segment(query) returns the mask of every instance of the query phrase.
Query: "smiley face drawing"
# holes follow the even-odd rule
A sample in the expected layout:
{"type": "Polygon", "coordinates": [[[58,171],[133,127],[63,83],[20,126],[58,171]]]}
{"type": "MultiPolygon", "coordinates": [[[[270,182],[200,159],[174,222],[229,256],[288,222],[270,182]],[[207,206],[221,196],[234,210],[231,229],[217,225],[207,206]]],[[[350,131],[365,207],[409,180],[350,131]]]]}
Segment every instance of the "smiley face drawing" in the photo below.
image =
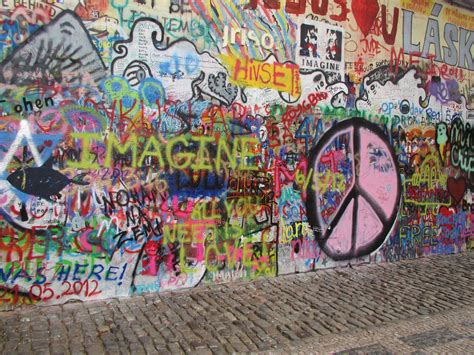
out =
{"type": "Polygon", "coordinates": [[[438,148],[440,156],[443,162],[445,162],[445,158],[446,154],[445,150],[446,144],[448,140],[448,128],[446,123],[442,122],[437,125],[436,134],[436,141],[438,148]]]}

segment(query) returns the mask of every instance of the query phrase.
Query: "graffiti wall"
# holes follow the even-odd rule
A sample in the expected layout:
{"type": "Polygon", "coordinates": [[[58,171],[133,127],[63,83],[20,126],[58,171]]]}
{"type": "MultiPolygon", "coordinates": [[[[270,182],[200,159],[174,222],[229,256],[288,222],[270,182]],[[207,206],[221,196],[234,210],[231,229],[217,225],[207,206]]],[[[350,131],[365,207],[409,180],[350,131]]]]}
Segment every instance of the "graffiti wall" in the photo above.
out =
{"type": "Polygon", "coordinates": [[[464,251],[474,244],[474,57],[474,17],[471,11],[435,0],[210,0],[0,0],[0,309],[25,304],[50,304],[158,292],[371,262],[384,262],[464,251]]]}

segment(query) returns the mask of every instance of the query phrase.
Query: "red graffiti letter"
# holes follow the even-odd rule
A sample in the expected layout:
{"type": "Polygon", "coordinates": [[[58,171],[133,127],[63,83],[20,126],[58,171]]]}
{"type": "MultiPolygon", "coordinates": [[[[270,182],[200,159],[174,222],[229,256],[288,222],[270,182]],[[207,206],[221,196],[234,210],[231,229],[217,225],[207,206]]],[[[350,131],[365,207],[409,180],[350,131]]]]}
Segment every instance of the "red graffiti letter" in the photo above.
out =
{"type": "MultiPolygon", "coordinates": [[[[277,10],[280,9],[280,0],[263,0],[264,6],[265,8],[269,9],[273,9],[277,10]]],[[[255,10],[258,4],[258,0],[250,0],[249,3],[244,6],[244,9],[250,9],[255,10]]]]}
{"type": "Polygon", "coordinates": [[[285,8],[286,12],[290,14],[298,14],[296,15],[304,14],[306,9],[306,0],[287,0],[285,8]]]}
{"type": "Polygon", "coordinates": [[[399,8],[395,7],[394,9],[393,22],[392,29],[390,33],[388,33],[387,26],[387,12],[386,5],[382,5],[382,25],[383,37],[385,41],[387,44],[392,45],[395,43],[395,39],[397,32],[398,24],[399,12],[399,8]]]}
{"type": "Polygon", "coordinates": [[[250,2],[244,6],[244,9],[250,9],[255,10],[257,6],[258,0],[250,0],[250,2]]]}
{"type": "Polygon", "coordinates": [[[320,0],[312,0],[311,7],[314,14],[322,15],[323,16],[327,14],[328,8],[328,0],[322,0],[322,4],[320,6],[320,0]]]}
{"type": "Polygon", "coordinates": [[[338,15],[332,15],[329,17],[333,20],[340,22],[346,21],[347,20],[347,16],[349,12],[347,5],[347,0],[335,0],[335,3],[339,5],[341,8],[341,13],[338,15]]]}
{"type": "Polygon", "coordinates": [[[280,9],[280,1],[278,0],[264,0],[264,4],[266,8],[271,9],[277,10],[280,9]]]}

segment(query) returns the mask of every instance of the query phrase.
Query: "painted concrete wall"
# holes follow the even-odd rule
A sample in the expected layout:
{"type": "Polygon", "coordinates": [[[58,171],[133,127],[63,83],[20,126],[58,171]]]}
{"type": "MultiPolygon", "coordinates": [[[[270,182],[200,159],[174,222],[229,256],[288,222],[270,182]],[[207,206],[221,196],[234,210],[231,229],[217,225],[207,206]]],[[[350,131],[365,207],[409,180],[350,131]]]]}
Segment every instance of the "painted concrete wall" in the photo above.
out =
{"type": "Polygon", "coordinates": [[[51,304],[171,290],[369,262],[387,262],[435,254],[456,253],[470,247],[473,239],[474,138],[473,45],[474,18],[472,12],[434,0],[319,0],[213,1],[163,0],[84,0],[80,1],[0,0],[0,301],[3,308],[24,304],[51,304]]]}

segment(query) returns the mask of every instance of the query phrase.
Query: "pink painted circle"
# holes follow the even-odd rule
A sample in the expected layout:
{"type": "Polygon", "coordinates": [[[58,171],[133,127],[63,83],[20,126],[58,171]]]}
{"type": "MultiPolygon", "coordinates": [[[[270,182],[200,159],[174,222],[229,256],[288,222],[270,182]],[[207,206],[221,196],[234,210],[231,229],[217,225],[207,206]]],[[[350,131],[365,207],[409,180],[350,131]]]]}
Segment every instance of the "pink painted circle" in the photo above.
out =
{"type": "Polygon", "coordinates": [[[337,124],[326,133],[310,153],[309,168],[313,172],[306,203],[308,220],[323,251],[334,260],[346,260],[367,255],[376,250],[382,245],[396,220],[401,192],[401,184],[397,160],[385,134],[379,127],[360,118],[353,118],[337,124]]]}

